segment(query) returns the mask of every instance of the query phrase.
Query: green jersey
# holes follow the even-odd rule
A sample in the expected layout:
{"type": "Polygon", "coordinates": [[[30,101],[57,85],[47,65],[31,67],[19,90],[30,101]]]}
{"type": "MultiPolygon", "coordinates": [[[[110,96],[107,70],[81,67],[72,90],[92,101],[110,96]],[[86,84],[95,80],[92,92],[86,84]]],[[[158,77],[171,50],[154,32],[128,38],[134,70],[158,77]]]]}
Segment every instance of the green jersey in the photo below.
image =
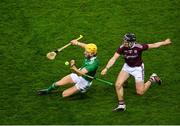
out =
{"type": "MultiPolygon", "coordinates": [[[[85,57],[83,64],[80,68],[80,70],[84,68],[87,68],[85,69],[89,72],[87,73],[86,74],[93,77],[94,77],[98,68],[99,62],[97,58],[98,57],[91,57],[90,59],[86,59],[85,57]]],[[[85,76],[81,76],[88,81],[92,81],[92,79],[85,76]]]]}

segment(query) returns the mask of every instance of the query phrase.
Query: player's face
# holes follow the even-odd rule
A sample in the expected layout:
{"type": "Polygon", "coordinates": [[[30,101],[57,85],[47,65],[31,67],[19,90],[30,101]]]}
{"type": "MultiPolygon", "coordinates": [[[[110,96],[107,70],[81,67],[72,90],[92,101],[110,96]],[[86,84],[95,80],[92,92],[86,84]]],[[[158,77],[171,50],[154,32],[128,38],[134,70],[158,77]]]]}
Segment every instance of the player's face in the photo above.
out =
{"type": "Polygon", "coordinates": [[[124,39],[124,43],[123,43],[125,47],[130,48],[133,46],[134,42],[129,42],[125,40],[124,39]]]}
{"type": "Polygon", "coordinates": [[[129,42],[125,40],[124,39],[123,43],[125,47],[129,48],[129,42]]]}
{"type": "Polygon", "coordinates": [[[91,58],[93,55],[90,53],[86,51],[84,51],[84,54],[86,58],[91,58]]]}

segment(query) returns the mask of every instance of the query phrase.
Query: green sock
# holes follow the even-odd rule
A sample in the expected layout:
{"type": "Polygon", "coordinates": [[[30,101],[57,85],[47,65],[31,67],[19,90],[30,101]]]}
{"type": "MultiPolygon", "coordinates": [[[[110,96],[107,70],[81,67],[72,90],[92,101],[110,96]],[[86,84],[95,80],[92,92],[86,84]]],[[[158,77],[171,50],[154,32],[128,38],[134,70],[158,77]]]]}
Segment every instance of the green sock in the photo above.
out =
{"type": "Polygon", "coordinates": [[[56,82],[54,83],[50,86],[48,87],[47,91],[50,92],[53,90],[56,90],[58,87],[54,84],[56,84],[56,82]]]}

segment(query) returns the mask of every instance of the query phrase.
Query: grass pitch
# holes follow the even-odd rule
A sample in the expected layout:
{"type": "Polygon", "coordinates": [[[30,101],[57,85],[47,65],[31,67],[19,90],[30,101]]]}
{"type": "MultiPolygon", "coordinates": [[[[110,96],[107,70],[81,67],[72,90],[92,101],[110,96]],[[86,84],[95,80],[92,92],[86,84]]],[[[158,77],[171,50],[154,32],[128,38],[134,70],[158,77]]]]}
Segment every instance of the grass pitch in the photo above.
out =
{"type": "MultiPolygon", "coordinates": [[[[105,124],[109,125],[112,124],[159,124],[163,125],[168,124],[180,124],[180,99],[179,94],[180,70],[179,43],[180,39],[179,34],[180,24],[179,11],[180,1],[178,0],[90,0],[44,0],[18,0],[14,1],[10,0],[1,0],[0,3],[0,67],[1,78],[0,91],[0,124],[98,124],[98,125],[105,124]],[[52,61],[47,60],[45,56],[47,52],[65,45],[68,41],[77,37],[81,34],[85,37],[81,40],[87,43],[92,42],[96,43],[98,47],[98,56],[100,60],[100,67],[97,74],[98,77],[115,82],[117,76],[123,64],[123,60],[120,58],[106,76],[101,77],[100,72],[110,58],[114,53],[121,43],[122,37],[126,32],[132,32],[136,33],[138,41],[145,43],[157,42],[168,37],[172,39],[173,45],[144,52],[143,57],[145,64],[146,81],[151,73],[155,72],[159,74],[163,81],[163,86],[153,85],[144,96],[139,96],[135,95],[134,80],[131,78],[128,82],[127,88],[125,88],[125,98],[128,110],[122,113],[112,112],[112,108],[116,106],[117,102],[114,87],[102,84],[101,82],[95,81],[87,94],[78,94],[62,100],[60,94],[55,94],[43,97],[36,96],[36,90],[48,86],[70,72],[64,64],[65,60],[75,59],[80,67],[83,56],[83,50],[76,47],[68,47],[64,52],[57,56],[56,60],[52,61]]],[[[61,91],[68,86],[60,89],[61,91]]]]}

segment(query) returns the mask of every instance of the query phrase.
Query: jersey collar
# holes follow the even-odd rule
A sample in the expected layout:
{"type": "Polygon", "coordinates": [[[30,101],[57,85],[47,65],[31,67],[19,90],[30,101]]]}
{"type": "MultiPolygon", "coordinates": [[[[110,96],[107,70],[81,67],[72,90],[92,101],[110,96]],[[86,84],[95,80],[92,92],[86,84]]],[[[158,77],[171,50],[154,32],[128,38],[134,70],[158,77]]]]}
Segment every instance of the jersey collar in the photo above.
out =
{"type": "Polygon", "coordinates": [[[130,48],[134,48],[134,47],[136,43],[134,42],[133,46],[130,48]]]}
{"type": "Polygon", "coordinates": [[[94,56],[96,57],[91,57],[89,60],[91,61],[96,59],[98,57],[94,56]]]}

